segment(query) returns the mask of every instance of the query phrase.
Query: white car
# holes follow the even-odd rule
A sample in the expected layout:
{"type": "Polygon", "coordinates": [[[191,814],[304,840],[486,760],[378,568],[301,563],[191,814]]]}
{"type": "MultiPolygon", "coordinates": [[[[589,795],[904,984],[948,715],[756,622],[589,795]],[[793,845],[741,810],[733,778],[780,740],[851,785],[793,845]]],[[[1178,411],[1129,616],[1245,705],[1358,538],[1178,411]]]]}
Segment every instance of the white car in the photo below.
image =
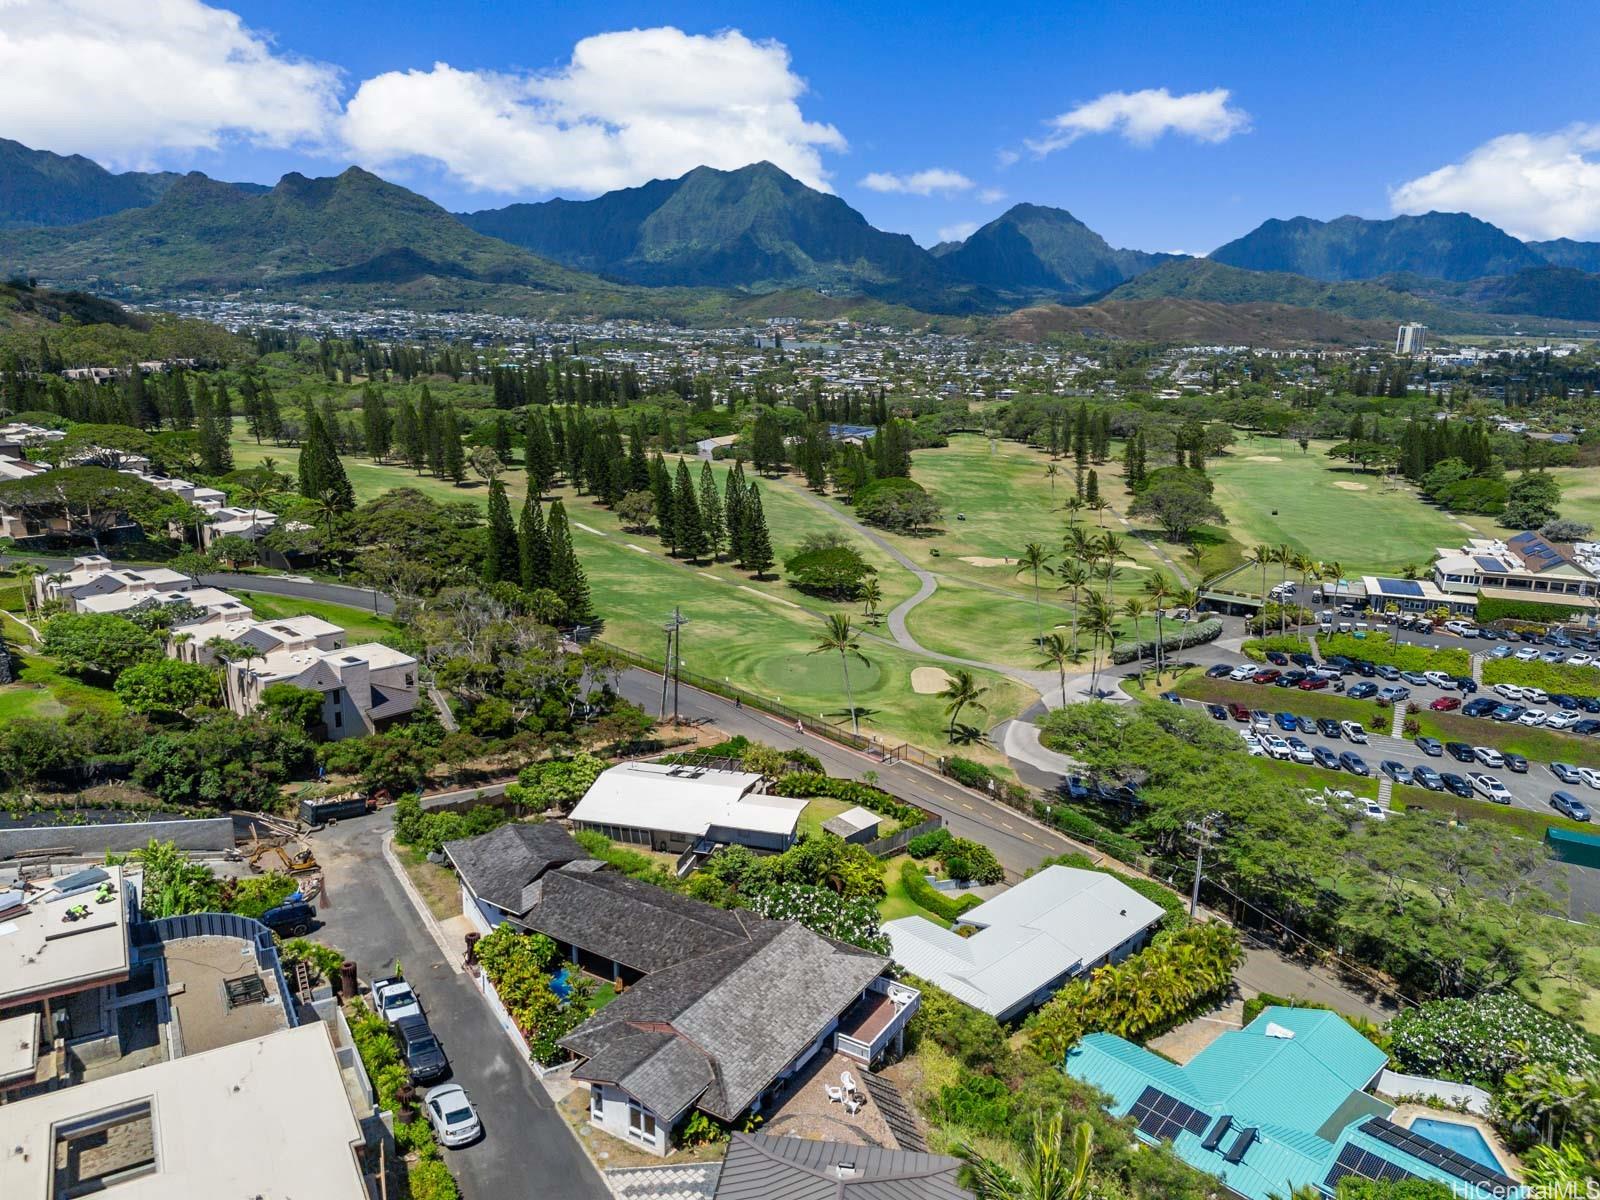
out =
{"type": "Polygon", "coordinates": [[[1233,681],[1245,681],[1251,679],[1261,668],[1253,664],[1246,664],[1237,665],[1229,674],[1228,678],[1233,681]]]}
{"type": "Polygon", "coordinates": [[[1239,731],[1249,755],[1255,757],[1265,756],[1266,752],[1263,748],[1259,738],[1253,731],[1247,729],[1239,731]]]}
{"type": "Polygon", "coordinates": [[[1535,727],[1545,724],[1548,719],[1548,715],[1543,709],[1528,709],[1518,718],[1518,722],[1524,726],[1535,727]]]}
{"type": "Polygon", "coordinates": [[[1340,722],[1340,729],[1346,740],[1358,744],[1365,744],[1369,741],[1366,731],[1358,722],[1347,720],[1340,722]]]}
{"type": "Polygon", "coordinates": [[[1523,694],[1522,699],[1534,703],[1539,704],[1546,703],[1549,698],[1547,692],[1537,687],[1527,686],[1523,688],[1523,694]]]}
{"type": "Polygon", "coordinates": [[[1580,714],[1572,711],[1561,710],[1549,716],[1545,723],[1546,728],[1557,730],[1563,730],[1568,729],[1577,724],[1581,718],[1580,714]]]}
{"type": "Polygon", "coordinates": [[[1504,766],[1504,759],[1502,755],[1497,749],[1486,746],[1477,746],[1472,748],[1474,756],[1484,765],[1493,768],[1500,768],[1504,766]]]}
{"type": "Polygon", "coordinates": [[[1512,795],[1500,780],[1487,774],[1473,774],[1471,779],[1474,789],[1487,799],[1493,802],[1508,805],[1512,803],[1512,795]]]}
{"type": "Polygon", "coordinates": [[[1293,762],[1306,765],[1311,765],[1315,763],[1315,758],[1310,746],[1297,739],[1300,744],[1290,743],[1290,756],[1293,762]]]}
{"type": "Polygon", "coordinates": [[[1577,772],[1586,785],[1600,791],[1600,770],[1588,767],[1580,767],[1577,772]]]}
{"type": "Polygon", "coordinates": [[[445,1147],[454,1148],[470,1143],[482,1134],[482,1124],[475,1109],[463,1088],[457,1083],[446,1083],[430,1089],[424,1096],[424,1109],[440,1143],[445,1147]]]}
{"type": "Polygon", "coordinates": [[[1443,628],[1446,630],[1459,636],[1465,635],[1468,631],[1475,632],[1475,627],[1464,622],[1456,621],[1445,621],[1443,628]]]}
{"type": "Polygon", "coordinates": [[[1515,651],[1514,656],[1518,661],[1535,661],[1539,656],[1539,651],[1531,646],[1523,646],[1515,651]]]}
{"type": "Polygon", "coordinates": [[[1273,735],[1269,735],[1262,739],[1266,754],[1275,759],[1287,760],[1291,755],[1291,748],[1284,738],[1273,735]]]}
{"type": "Polygon", "coordinates": [[[406,1017],[419,1017],[424,1014],[416,993],[404,979],[397,977],[388,977],[372,981],[370,995],[373,1008],[392,1024],[406,1017]]]}
{"type": "Polygon", "coordinates": [[[1566,661],[1568,665],[1581,666],[1590,665],[1596,661],[1590,654],[1578,653],[1570,656],[1566,661]]]}
{"type": "Polygon", "coordinates": [[[1524,699],[1524,689],[1520,686],[1507,683],[1502,683],[1494,686],[1494,692],[1507,700],[1518,701],[1524,699]]]}
{"type": "Polygon", "coordinates": [[[1375,801],[1370,799],[1362,799],[1360,803],[1359,813],[1366,818],[1377,820],[1386,820],[1389,812],[1375,801]]]}

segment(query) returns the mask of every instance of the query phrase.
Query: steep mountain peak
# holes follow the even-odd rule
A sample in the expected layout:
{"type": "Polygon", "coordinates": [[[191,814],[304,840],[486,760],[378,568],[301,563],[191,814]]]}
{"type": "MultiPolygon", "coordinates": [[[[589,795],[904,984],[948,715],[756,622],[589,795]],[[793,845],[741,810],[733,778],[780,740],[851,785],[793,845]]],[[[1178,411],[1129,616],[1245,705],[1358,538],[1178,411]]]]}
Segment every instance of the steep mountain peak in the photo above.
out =
{"type": "Polygon", "coordinates": [[[1110,289],[1173,256],[1116,249],[1066,209],[1020,202],[969,236],[962,244],[938,255],[938,260],[949,270],[973,282],[1002,293],[1035,296],[1082,296],[1110,289]]]}

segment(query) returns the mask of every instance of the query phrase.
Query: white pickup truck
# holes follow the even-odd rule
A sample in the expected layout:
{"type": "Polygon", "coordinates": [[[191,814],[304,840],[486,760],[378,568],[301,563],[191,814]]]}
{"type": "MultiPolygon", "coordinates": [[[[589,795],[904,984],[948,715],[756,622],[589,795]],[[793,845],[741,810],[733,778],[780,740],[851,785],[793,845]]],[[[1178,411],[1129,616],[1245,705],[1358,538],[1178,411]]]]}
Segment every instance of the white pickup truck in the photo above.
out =
{"type": "Polygon", "coordinates": [[[404,1018],[423,1015],[419,999],[408,983],[399,977],[388,977],[372,981],[370,989],[371,1002],[375,1010],[392,1024],[404,1018]]]}

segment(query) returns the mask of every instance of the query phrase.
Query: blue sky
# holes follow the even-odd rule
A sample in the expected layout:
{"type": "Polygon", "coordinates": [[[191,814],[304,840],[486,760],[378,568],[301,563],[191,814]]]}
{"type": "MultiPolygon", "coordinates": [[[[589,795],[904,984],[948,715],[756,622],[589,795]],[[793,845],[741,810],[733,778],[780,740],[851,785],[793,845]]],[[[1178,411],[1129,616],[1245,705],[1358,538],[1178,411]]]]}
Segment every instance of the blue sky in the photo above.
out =
{"type": "Polygon", "coordinates": [[[356,160],[457,210],[595,191],[683,171],[700,161],[765,156],[837,192],[878,226],[931,242],[1024,200],[1067,208],[1118,246],[1204,252],[1269,218],[1465,208],[1525,236],[1600,237],[1600,106],[1587,86],[1600,20],[1596,5],[1549,2],[1524,19],[1495,4],[1057,4],[993,9],[968,3],[875,4],[446,4],[321,0],[240,0],[207,8],[197,0],[170,0],[162,14],[111,0],[18,0],[0,10],[0,76],[20,80],[0,94],[0,133],[49,150],[82,152],[119,168],[155,166],[270,182],[287,169],[322,175],[356,160]]]}

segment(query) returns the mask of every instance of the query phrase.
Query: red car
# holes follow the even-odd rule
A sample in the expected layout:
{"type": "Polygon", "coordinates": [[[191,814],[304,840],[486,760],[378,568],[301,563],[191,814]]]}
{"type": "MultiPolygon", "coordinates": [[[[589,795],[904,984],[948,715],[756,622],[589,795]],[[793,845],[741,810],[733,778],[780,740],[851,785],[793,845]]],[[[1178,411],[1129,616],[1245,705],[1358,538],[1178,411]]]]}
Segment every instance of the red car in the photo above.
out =
{"type": "Polygon", "coordinates": [[[1329,686],[1329,682],[1326,678],[1319,676],[1310,676],[1300,682],[1298,686],[1299,690],[1311,691],[1324,689],[1329,686]]]}
{"type": "Polygon", "coordinates": [[[1256,684],[1268,684],[1273,682],[1281,675],[1280,671],[1273,669],[1264,669],[1256,673],[1252,678],[1252,682],[1256,684]]]}
{"type": "Polygon", "coordinates": [[[1233,703],[1228,706],[1231,715],[1235,721],[1243,723],[1248,723],[1251,719],[1249,710],[1242,705],[1237,703],[1233,703]]]}
{"type": "Polygon", "coordinates": [[[1451,696],[1441,696],[1433,701],[1430,705],[1430,710],[1442,712],[1451,711],[1461,707],[1461,702],[1459,698],[1451,696]]]}

